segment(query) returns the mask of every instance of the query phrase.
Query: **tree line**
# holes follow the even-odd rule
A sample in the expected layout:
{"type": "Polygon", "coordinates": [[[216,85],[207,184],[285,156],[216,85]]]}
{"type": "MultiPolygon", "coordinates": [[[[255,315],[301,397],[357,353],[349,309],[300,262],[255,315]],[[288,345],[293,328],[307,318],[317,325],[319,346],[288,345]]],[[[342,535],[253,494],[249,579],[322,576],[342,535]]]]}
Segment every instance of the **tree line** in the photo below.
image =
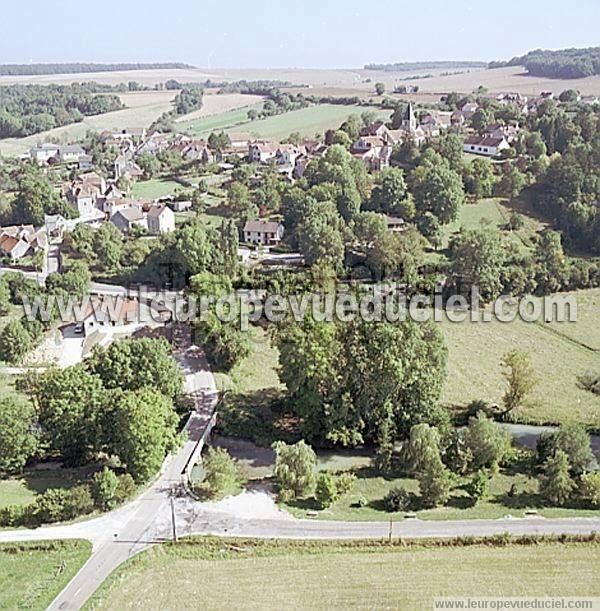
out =
{"type": "Polygon", "coordinates": [[[43,63],[21,64],[4,64],[0,65],[0,75],[16,76],[19,75],[41,75],[85,73],[145,70],[186,69],[192,69],[195,67],[188,64],[175,62],[168,62],[166,63],[79,63],[43,63]]]}
{"type": "Polygon", "coordinates": [[[505,62],[501,61],[491,62],[487,67],[496,68],[510,66],[525,66],[531,76],[540,76],[552,78],[581,78],[600,74],[600,47],[590,47],[588,48],[574,48],[558,50],[546,50],[538,49],[531,51],[524,55],[515,57],[505,62]]]}
{"type": "Polygon", "coordinates": [[[23,137],[58,127],[82,121],[85,116],[97,115],[121,109],[123,105],[118,95],[104,93],[99,96],[97,87],[77,85],[12,85],[0,87],[0,138],[23,137]]]}

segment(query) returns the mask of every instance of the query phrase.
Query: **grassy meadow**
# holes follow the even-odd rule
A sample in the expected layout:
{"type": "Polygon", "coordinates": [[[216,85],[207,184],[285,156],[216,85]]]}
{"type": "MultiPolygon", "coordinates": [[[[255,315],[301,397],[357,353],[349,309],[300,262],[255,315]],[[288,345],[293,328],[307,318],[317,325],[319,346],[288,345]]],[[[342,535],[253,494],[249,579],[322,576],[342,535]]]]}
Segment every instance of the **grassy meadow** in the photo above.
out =
{"type": "MultiPolygon", "coordinates": [[[[326,130],[339,127],[351,114],[359,114],[368,108],[328,104],[321,104],[250,122],[247,118],[247,111],[251,108],[259,109],[260,105],[230,111],[219,115],[215,115],[195,121],[180,124],[182,131],[198,137],[208,136],[211,131],[222,130],[227,132],[246,131],[257,137],[268,138],[279,140],[283,139],[293,132],[297,132],[306,137],[312,137],[317,133],[322,133],[326,130]]],[[[378,111],[381,117],[389,118],[390,111],[378,111]]]]}
{"type": "Polygon", "coordinates": [[[505,353],[515,348],[530,352],[538,383],[525,406],[515,414],[518,421],[535,424],[556,424],[574,419],[596,427],[600,427],[600,396],[578,387],[578,376],[600,368],[600,354],[595,346],[600,342],[600,334],[596,325],[600,288],[577,292],[578,304],[578,322],[547,324],[542,322],[528,323],[517,318],[508,324],[496,320],[487,323],[475,322],[452,323],[446,320],[441,325],[449,353],[448,372],[442,400],[450,406],[465,406],[471,401],[480,399],[490,402],[500,402],[505,388],[505,383],[501,373],[500,361],[505,353]],[[571,338],[579,338],[591,346],[576,342],[571,338]]]}
{"type": "Polygon", "coordinates": [[[40,494],[51,488],[63,488],[67,489],[88,481],[91,474],[95,469],[94,464],[87,467],[73,468],[27,469],[20,475],[0,479],[0,507],[11,505],[25,505],[33,501],[40,494]]]}
{"type": "Polygon", "coordinates": [[[370,543],[300,542],[198,539],[153,548],[137,556],[115,572],[100,589],[88,607],[94,609],[114,610],[138,606],[147,609],[179,608],[194,609],[280,609],[284,608],[323,609],[364,609],[369,608],[432,609],[434,597],[501,596],[600,596],[600,585],[596,577],[600,564],[600,546],[596,543],[541,543],[533,546],[519,545],[492,546],[488,545],[433,547],[418,542],[407,546],[370,543]]]}
{"type": "Polygon", "coordinates": [[[45,541],[25,543],[0,544],[0,609],[29,609],[44,610],[75,575],[91,554],[91,543],[83,541],[75,540],[71,541],[45,541]]]}
{"type": "Polygon", "coordinates": [[[174,181],[166,179],[155,178],[150,180],[135,182],[132,187],[131,196],[135,198],[151,200],[174,194],[176,189],[183,189],[182,185],[174,181]]]}

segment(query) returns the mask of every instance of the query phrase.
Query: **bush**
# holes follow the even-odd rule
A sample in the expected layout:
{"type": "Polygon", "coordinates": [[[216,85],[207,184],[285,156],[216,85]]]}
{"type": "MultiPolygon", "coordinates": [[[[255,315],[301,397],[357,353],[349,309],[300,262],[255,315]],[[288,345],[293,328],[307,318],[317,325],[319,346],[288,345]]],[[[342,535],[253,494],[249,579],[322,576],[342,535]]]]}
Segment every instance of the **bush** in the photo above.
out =
{"type": "Polygon", "coordinates": [[[486,497],[489,491],[489,482],[490,478],[488,473],[484,470],[478,470],[464,487],[466,492],[468,493],[472,500],[474,505],[480,500],[486,497]]]}
{"type": "Polygon", "coordinates": [[[115,473],[110,469],[106,467],[101,471],[93,474],[93,495],[96,505],[101,509],[110,509],[114,507],[116,503],[115,497],[119,482],[119,481],[115,473]]]}
{"type": "Polygon", "coordinates": [[[340,496],[342,496],[350,492],[354,486],[356,482],[357,478],[355,474],[350,472],[344,472],[339,475],[336,482],[338,492],[340,496]]]}
{"type": "Polygon", "coordinates": [[[136,486],[133,478],[128,472],[119,476],[118,481],[118,485],[115,494],[115,498],[118,503],[122,503],[133,497],[136,491],[136,486]]]}
{"type": "Polygon", "coordinates": [[[83,515],[91,513],[94,508],[94,501],[90,486],[83,484],[67,490],[64,496],[63,503],[63,510],[61,520],[71,520],[83,515]]]}
{"type": "Polygon", "coordinates": [[[209,447],[203,460],[203,464],[205,471],[205,477],[204,482],[211,496],[223,496],[234,491],[238,488],[241,479],[237,463],[224,448],[209,447]]]}
{"type": "Polygon", "coordinates": [[[332,505],[338,498],[338,490],[333,476],[328,472],[321,472],[317,478],[316,485],[315,497],[321,509],[324,509],[332,505]]]}
{"type": "Polygon", "coordinates": [[[570,476],[570,466],[567,454],[561,450],[556,450],[555,454],[546,461],[544,468],[544,474],[540,481],[540,493],[546,500],[555,505],[562,505],[567,502],[576,486],[570,476]]]}
{"type": "Polygon", "coordinates": [[[454,480],[452,473],[440,461],[431,463],[426,469],[418,474],[421,496],[423,503],[427,506],[433,507],[444,504],[448,501],[454,480]]]}
{"type": "Polygon", "coordinates": [[[600,507],[600,471],[595,471],[584,474],[581,478],[582,488],[582,494],[590,503],[596,507],[600,507]]]}
{"type": "Polygon", "coordinates": [[[482,412],[479,412],[476,416],[469,419],[468,425],[465,431],[465,442],[466,446],[471,452],[473,456],[473,461],[471,466],[476,469],[483,467],[493,467],[498,465],[511,447],[511,438],[510,433],[501,427],[482,412]]]}
{"type": "Polygon", "coordinates": [[[405,511],[409,509],[411,501],[411,497],[408,491],[403,488],[392,488],[383,499],[384,508],[389,512],[394,512],[405,511]]]}

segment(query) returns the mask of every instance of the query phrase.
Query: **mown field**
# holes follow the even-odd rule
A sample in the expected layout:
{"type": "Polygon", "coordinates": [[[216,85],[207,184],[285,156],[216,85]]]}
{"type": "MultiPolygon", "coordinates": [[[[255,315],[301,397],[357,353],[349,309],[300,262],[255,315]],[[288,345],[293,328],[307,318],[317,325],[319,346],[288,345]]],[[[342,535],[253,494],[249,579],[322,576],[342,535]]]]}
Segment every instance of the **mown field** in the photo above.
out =
{"type": "Polygon", "coordinates": [[[91,554],[91,544],[84,541],[43,541],[27,543],[0,544],[0,609],[29,609],[44,610],[75,575],[91,554]]]}
{"type": "Polygon", "coordinates": [[[532,546],[507,545],[498,547],[482,545],[464,547],[390,546],[379,543],[258,542],[245,540],[198,540],[156,547],[134,558],[109,578],[88,606],[94,609],[118,610],[134,606],[149,609],[181,608],[192,609],[329,609],[333,608],[354,609],[431,609],[435,597],[503,596],[600,596],[600,584],[596,578],[600,565],[600,546],[595,543],[543,543],[532,546]]]}
{"type": "Polygon", "coordinates": [[[171,102],[177,93],[176,91],[151,91],[119,94],[119,95],[126,108],[122,110],[84,118],[83,122],[57,128],[29,136],[25,138],[0,140],[0,153],[4,155],[19,155],[26,151],[37,143],[46,141],[51,138],[63,142],[71,142],[83,137],[88,130],[99,131],[106,129],[116,129],[128,127],[147,127],[162,114],[171,109],[171,102]]]}
{"type": "MultiPolygon", "coordinates": [[[[207,136],[211,131],[223,129],[227,132],[246,131],[257,137],[277,139],[283,139],[293,132],[299,132],[302,136],[311,137],[328,129],[337,128],[352,114],[359,114],[368,108],[339,105],[322,104],[250,122],[247,119],[247,112],[250,107],[236,110],[187,123],[181,123],[182,130],[195,136],[207,136]]],[[[391,112],[378,110],[379,115],[387,119],[391,112]]]]}

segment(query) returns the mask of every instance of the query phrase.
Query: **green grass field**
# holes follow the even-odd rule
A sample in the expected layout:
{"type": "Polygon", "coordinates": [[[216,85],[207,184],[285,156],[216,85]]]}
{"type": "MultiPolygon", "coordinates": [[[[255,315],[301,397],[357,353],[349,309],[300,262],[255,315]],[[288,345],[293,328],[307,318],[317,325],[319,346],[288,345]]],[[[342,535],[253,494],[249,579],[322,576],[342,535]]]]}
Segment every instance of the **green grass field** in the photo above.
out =
{"type": "MultiPolygon", "coordinates": [[[[223,130],[227,132],[246,131],[257,137],[277,139],[283,139],[293,132],[297,132],[306,137],[313,137],[317,133],[322,133],[326,130],[338,128],[351,114],[359,114],[369,108],[363,107],[355,107],[340,105],[322,104],[250,122],[247,119],[247,112],[250,107],[229,112],[182,124],[182,130],[194,136],[206,136],[215,130],[223,130]]],[[[376,109],[381,118],[389,118],[390,112],[376,109]]]]}
{"type": "Polygon", "coordinates": [[[502,596],[600,596],[600,583],[596,577],[600,566],[600,546],[596,543],[542,543],[534,546],[514,545],[501,546],[475,545],[466,547],[390,546],[380,543],[332,543],[199,539],[195,541],[155,547],[130,561],[109,578],[88,606],[95,609],[118,610],[134,606],[147,609],[183,608],[190,609],[431,609],[434,597],[502,596]]]}
{"type": "Polygon", "coordinates": [[[441,249],[437,251],[430,250],[427,254],[427,260],[431,262],[439,262],[445,258],[444,249],[447,249],[451,237],[459,232],[461,228],[472,229],[492,228],[500,231],[508,244],[514,245],[521,252],[527,251],[533,244],[533,238],[543,227],[543,223],[533,217],[523,214],[524,226],[517,231],[506,230],[506,225],[513,210],[521,211],[517,203],[509,202],[501,198],[486,198],[475,202],[469,202],[461,207],[457,220],[443,227],[442,232],[441,249]]]}
{"type": "Polygon", "coordinates": [[[0,609],[45,609],[75,575],[91,554],[91,544],[84,541],[43,541],[27,543],[0,544],[0,609]]]}
{"type": "Polygon", "coordinates": [[[142,199],[152,200],[169,195],[173,194],[176,189],[183,189],[182,185],[172,180],[160,179],[153,179],[145,181],[139,181],[133,184],[131,192],[132,197],[142,199]]]}
{"type": "Polygon", "coordinates": [[[213,131],[230,130],[234,127],[249,123],[247,114],[250,109],[259,111],[262,107],[262,104],[255,104],[240,108],[188,121],[182,121],[178,123],[178,131],[194,136],[194,137],[207,136],[213,131]]]}

